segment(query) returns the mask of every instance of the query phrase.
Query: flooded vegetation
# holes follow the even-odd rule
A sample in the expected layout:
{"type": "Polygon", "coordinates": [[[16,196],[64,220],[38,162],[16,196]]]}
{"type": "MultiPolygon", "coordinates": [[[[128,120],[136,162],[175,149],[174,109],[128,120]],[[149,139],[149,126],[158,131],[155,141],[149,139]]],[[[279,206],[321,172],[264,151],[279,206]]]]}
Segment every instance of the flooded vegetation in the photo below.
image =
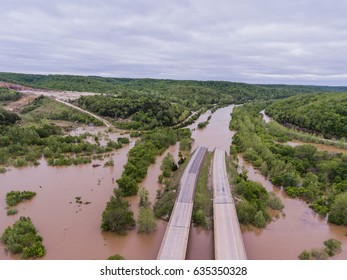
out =
{"type": "MultiPolygon", "coordinates": [[[[256,189],[260,186],[252,182],[258,182],[268,191],[272,191],[281,198],[284,208],[283,213],[274,211],[258,213],[257,223],[261,229],[243,226],[242,230],[248,258],[253,259],[297,259],[302,251],[321,247],[325,240],[335,239],[341,242],[341,253],[334,255],[333,259],[347,259],[346,240],[347,227],[329,223],[327,219],[338,224],[340,220],[337,203],[344,204],[344,198],[339,196],[344,193],[346,150],[316,143],[309,147],[299,140],[286,141],[285,134],[273,133],[277,128],[271,126],[270,118],[261,110],[266,124],[263,128],[259,114],[260,108],[252,118],[240,119],[229,128],[229,122],[235,106],[231,105],[218,109],[212,105],[214,99],[202,102],[199,96],[204,94],[204,90],[182,102],[175,97],[159,96],[155,101],[164,113],[159,115],[153,111],[146,115],[151,98],[142,99],[139,103],[139,113],[130,112],[122,117],[130,117],[134,120],[122,126],[128,128],[152,128],[146,132],[132,132],[132,138],[127,131],[82,125],[80,124],[94,122],[99,125],[103,123],[92,118],[45,97],[38,98],[20,114],[4,111],[6,115],[2,129],[1,142],[7,149],[1,154],[3,160],[0,172],[0,232],[13,225],[21,216],[28,217],[43,240],[45,254],[38,255],[44,259],[103,259],[119,255],[127,259],[156,259],[167,225],[165,220],[157,219],[151,228],[144,228],[140,220],[152,213],[148,211],[158,197],[158,190],[164,190],[166,179],[171,178],[170,168],[163,167],[163,162],[168,161],[172,167],[180,162],[199,146],[207,147],[210,153],[202,177],[203,185],[209,184],[211,174],[208,168],[211,153],[216,148],[224,150],[227,154],[239,158],[239,173],[247,174],[248,187],[256,189]],[[122,192],[122,203],[128,204],[133,218],[124,235],[101,230],[102,214],[117,185],[122,192]],[[20,203],[10,208],[5,198],[14,191],[19,195],[25,192],[37,195],[31,199],[20,199],[20,203]],[[240,130],[257,127],[257,135],[240,136],[240,130]],[[140,200],[136,194],[145,190],[148,204],[139,206],[140,200]],[[189,130],[174,130],[166,126],[179,126],[187,121],[189,130]],[[277,170],[271,166],[273,158],[271,154],[277,154],[277,170]],[[48,115],[51,119],[32,125],[38,120],[48,115]],[[57,113],[55,117],[46,111],[48,107],[57,113]],[[187,100],[194,102],[194,108],[188,108],[187,100]],[[315,167],[306,173],[308,163],[315,167]],[[320,161],[316,166],[312,160],[318,157],[320,161]],[[268,140],[267,144],[262,143],[264,137],[268,140]],[[171,118],[166,119],[165,114],[171,114],[171,118]],[[14,125],[21,119],[21,126],[14,125]],[[166,107],[166,101],[174,102],[166,107]],[[288,162],[288,156],[292,156],[292,162],[288,162]],[[175,107],[175,100],[181,105],[175,107]],[[271,138],[274,142],[268,147],[271,138]]],[[[194,214],[194,222],[206,228],[191,226],[186,259],[214,259],[213,232],[210,228],[207,203],[201,198],[194,214]]],[[[99,114],[108,104],[108,98],[116,105],[118,97],[82,96],[79,101],[99,114]],[[93,103],[101,101],[94,109],[93,103]]],[[[0,259],[17,259],[22,256],[12,254],[10,250],[5,250],[5,244],[0,244],[0,259]]],[[[6,102],[19,101],[23,96],[9,90],[2,90],[6,102]]],[[[198,192],[209,198],[207,189],[201,188],[198,192]]],[[[115,114],[121,114],[121,108],[116,106],[115,114]]],[[[132,102],[124,100],[129,110],[132,102]]],[[[215,98],[219,93],[209,89],[215,98]]],[[[112,122],[111,116],[104,114],[108,121],[112,122]]],[[[136,94],[129,99],[138,98],[136,94]]]]}
{"type": "Polygon", "coordinates": [[[241,156],[239,156],[240,171],[243,169],[247,171],[248,177],[250,180],[261,183],[268,191],[274,191],[280,198],[284,206],[284,215],[279,216],[275,221],[271,223],[263,230],[249,230],[243,227],[243,235],[247,253],[248,259],[297,259],[299,254],[306,249],[321,247],[322,243],[329,238],[334,238],[342,242],[342,252],[334,257],[336,259],[347,259],[347,239],[345,235],[347,232],[347,227],[334,225],[329,223],[319,215],[313,212],[304,201],[291,198],[278,188],[273,186],[273,184],[251,165],[245,162],[241,156]]]}
{"type": "MultiPolygon", "coordinates": [[[[130,138],[131,143],[116,151],[111,157],[114,162],[114,166],[103,168],[104,164],[109,158],[94,161],[101,165],[94,168],[89,164],[79,166],[51,167],[41,158],[39,166],[18,168],[12,168],[8,173],[0,174],[1,186],[0,193],[1,199],[0,230],[3,231],[5,227],[11,225],[16,221],[16,216],[6,216],[4,196],[12,190],[20,191],[29,190],[37,193],[33,201],[23,202],[16,207],[22,216],[30,216],[43,240],[47,252],[43,259],[105,259],[112,255],[119,254],[127,259],[156,259],[166,227],[167,222],[157,219],[157,229],[151,234],[140,234],[134,229],[126,235],[116,235],[110,232],[100,232],[101,214],[113,191],[116,180],[121,177],[129,149],[134,146],[135,138],[130,138]],[[83,202],[89,201],[90,204],[76,203],[76,197],[80,197],[83,202]]],[[[346,227],[329,224],[326,220],[313,212],[304,201],[290,198],[282,191],[272,185],[273,184],[239,156],[240,165],[247,171],[249,180],[261,183],[268,191],[274,191],[283,200],[285,214],[278,217],[263,230],[250,230],[243,227],[243,235],[248,257],[252,259],[296,259],[303,250],[318,247],[327,239],[332,238],[342,241],[342,252],[333,258],[338,259],[347,259],[345,235],[347,231],[346,227]]],[[[189,127],[192,131],[193,149],[198,146],[207,146],[211,152],[216,147],[229,152],[232,137],[234,133],[228,127],[233,105],[217,110],[212,116],[207,127],[196,130],[198,122],[206,121],[212,113],[208,111],[203,114],[189,127]]],[[[190,233],[186,259],[214,259],[213,231],[193,226],[190,233]]],[[[162,154],[156,158],[156,162],[149,166],[147,175],[139,187],[148,189],[150,201],[154,203],[157,190],[163,187],[158,181],[158,176],[162,173],[161,162],[167,153],[171,153],[175,161],[179,160],[179,143],[171,146],[162,154]]],[[[91,142],[95,141],[94,135],[98,135],[101,145],[107,145],[108,140],[115,140],[124,135],[119,132],[108,132],[103,128],[79,127],[70,133],[76,136],[87,132],[91,134],[87,139],[91,142]]],[[[136,218],[138,214],[138,196],[127,197],[136,218]]],[[[18,257],[5,252],[1,244],[0,259],[11,259],[18,257]]]]}

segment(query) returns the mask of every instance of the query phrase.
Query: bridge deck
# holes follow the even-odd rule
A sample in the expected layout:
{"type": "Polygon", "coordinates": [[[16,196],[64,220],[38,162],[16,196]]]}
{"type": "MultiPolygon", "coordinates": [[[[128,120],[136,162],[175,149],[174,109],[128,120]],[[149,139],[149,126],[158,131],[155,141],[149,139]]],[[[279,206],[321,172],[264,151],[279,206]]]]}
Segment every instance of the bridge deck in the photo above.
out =
{"type": "Polygon", "coordinates": [[[180,190],[173,209],[158,255],[156,259],[169,260],[184,260],[185,258],[190,228],[193,205],[194,196],[197,178],[207,149],[203,147],[198,147],[195,151],[186,168],[182,176],[180,183],[180,190]]]}
{"type": "Polygon", "coordinates": [[[226,171],[225,156],[225,152],[216,148],[213,163],[213,199],[214,221],[214,232],[215,254],[215,260],[225,260],[229,259],[238,260],[243,260],[247,259],[245,248],[237,216],[234,202],[231,193],[226,171]]]}

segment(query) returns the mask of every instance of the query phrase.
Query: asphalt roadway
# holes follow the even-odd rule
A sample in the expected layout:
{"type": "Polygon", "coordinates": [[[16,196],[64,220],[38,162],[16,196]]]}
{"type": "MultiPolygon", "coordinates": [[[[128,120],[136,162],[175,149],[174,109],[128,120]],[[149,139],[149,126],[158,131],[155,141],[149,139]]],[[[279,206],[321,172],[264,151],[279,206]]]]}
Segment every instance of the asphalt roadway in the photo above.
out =
{"type": "Polygon", "coordinates": [[[225,151],[217,149],[215,151],[213,165],[213,201],[214,223],[214,235],[215,257],[216,260],[246,260],[247,258],[243,240],[238,220],[234,201],[231,194],[230,187],[227,176],[225,158],[225,151]]]}
{"type": "Polygon", "coordinates": [[[194,197],[195,189],[197,180],[207,149],[203,147],[198,147],[195,151],[186,168],[183,174],[180,182],[179,193],[177,198],[165,233],[157,258],[159,260],[184,260],[185,258],[190,228],[194,197]]]}

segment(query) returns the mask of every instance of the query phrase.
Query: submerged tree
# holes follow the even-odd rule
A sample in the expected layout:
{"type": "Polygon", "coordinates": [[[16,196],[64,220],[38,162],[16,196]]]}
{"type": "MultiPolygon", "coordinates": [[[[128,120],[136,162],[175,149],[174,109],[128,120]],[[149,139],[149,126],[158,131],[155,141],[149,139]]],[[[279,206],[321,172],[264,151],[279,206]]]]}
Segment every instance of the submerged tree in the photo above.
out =
{"type": "Polygon", "coordinates": [[[140,207],[139,215],[138,218],[137,222],[139,227],[138,231],[141,233],[150,233],[156,229],[156,220],[154,214],[154,213],[151,207],[140,207]]]}
{"type": "Polygon", "coordinates": [[[106,208],[102,215],[102,221],[101,228],[105,231],[111,231],[115,232],[119,234],[125,234],[129,230],[133,229],[136,225],[135,221],[133,217],[133,212],[129,208],[129,204],[127,201],[123,200],[121,195],[121,191],[117,189],[114,193],[110,200],[107,204],[106,208]]]}

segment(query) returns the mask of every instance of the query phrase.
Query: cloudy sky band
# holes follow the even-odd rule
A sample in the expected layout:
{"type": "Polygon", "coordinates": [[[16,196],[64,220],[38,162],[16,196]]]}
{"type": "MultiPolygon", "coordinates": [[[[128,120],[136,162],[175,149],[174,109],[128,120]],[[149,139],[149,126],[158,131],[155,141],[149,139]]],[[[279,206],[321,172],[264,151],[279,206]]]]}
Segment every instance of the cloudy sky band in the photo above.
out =
{"type": "Polygon", "coordinates": [[[347,1],[341,0],[328,1],[318,0],[216,0],[212,1],[198,0],[181,0],[169,1],[149,0],[145,1],[105,0],[0,0],[0,71],[36,73],[60,73],[122,77],[141,77],[178,79],[223,80],[256,83],[318,84],[325,85],[347,85],[347,21],[345,16],[347,11],[347,1]]]}

